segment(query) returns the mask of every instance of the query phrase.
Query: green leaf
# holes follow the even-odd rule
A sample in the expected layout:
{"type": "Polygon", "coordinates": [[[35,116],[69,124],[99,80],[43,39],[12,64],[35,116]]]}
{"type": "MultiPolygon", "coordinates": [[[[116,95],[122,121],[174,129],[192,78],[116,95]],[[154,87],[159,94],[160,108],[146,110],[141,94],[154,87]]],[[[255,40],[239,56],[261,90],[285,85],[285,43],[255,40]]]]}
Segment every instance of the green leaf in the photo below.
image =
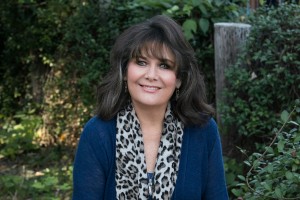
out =
{"type": "Polygon", "coordinates": [[[285,175],[288,180],[292,180],[294,177],[293,173],[289,171],[288,170],[285,174],[285,175]]]}
{"type": "Polygon", "coordinates": [[[216,0],[214,1],[217,7],[220,7],[223,3],[223,1],[221,0],[216,0]]]}
{"type": "Polygon", "coordinates": [[[280,140],[277,145],[277,147],[279,152],[283,152],[284,147],[285,143],[285,141],[284,140],[280,140]]]}
{"type": "Polygon", "coordinates": [[[207,10],[203,4],[201,4],[198,6],[201,12],[204,16],[207,16],[208,14],[207,10]]]}
{"type": "Polygon", "coordinates": [[[289,117],[289,113],[285,110],[281,113],[281,119],[284,123],[288,121],[289,117]]]}
{"type": "Polygon", "coordinates": [[[238,189],[232,189],[231,192],[237,197],[241,196],[242,194],[242,190],[238,189]]]}
{"type": "Polygon", "coordinates": [[[32,187],[37,189],[41,189],[41,190],[45,188],[45,186],[40,182],[37,181],[33,183],[32,187]]]}
{"type": "Polygon", "coordinates": [[[203,33],[207,33],[207,32],[209,28],[209,21],[205,18],[201,18],[199,21],[199,25],[201,30],[202,30],[203,33]]]}
{"type": "Polygon", "coordinates": [[[246,180],[244,176],[240,175],[238,175],[238,178],[243,181],[245,181],[246,180]]]}
{"type": "Polygon", "coordinates": [[[195,21],[196,20],[188,19],[182,24],[184,25],[182,25],[184,32],[184,33],[186,37],[188,40],[193,38],[193,33],[195,33],[197,29],[197,25],[195,21]]]}
{"type": "Polygon", "coordinates": [[[234,182],[235,176],[233,173],[227,173],[226,176],[226,182],[229,183],[233,183],[234,182]]]}
{"type": "Polygon", "coordinates": [[[295,164],[293,164],[292,167],[292,171],[295,172],[298,170],[299,166],[295,164]]]}
{"type": "Polygon", "coordinates": [[[262,182],[261,185],[263,185],[266,190],[271,191],[272,189],[271,185],[266,182],[262,182]]]}
{"type": "Polygon", "coordinates": [[[244,161],[244,162],[247,166],[251,167],[251,165],[249,161],[244,161]]]}
{"type": "Polygon", "coordinates": [[[278,198],[282,198],[282,193],[279,187],[276,187],[275,190],[275,196],[278,198]]]}
{"type": "Polygon", "coordinates": [[[266,170],[269,172],[267,173],[272,173],[273,171],[273,165],[272,164],[268,164],[266,168],[266,170]]]}
{"type": "Polygon", "coordinates": [[[296,136],[295,140],[294,138],[294,143],[298,143],[300,140],[300,134],[299,136],[296,136]]]}
{"type": "Polygon", "coordinates": [[[46,178],[44,184],[48,186],[52,186],[58,184],[58,179],[59,178],[50,176],[46,178]]]}
{"type": "Polygon", "coordinates": [[[292,124],[296,126],[300,126],[300,124],[294,121],[290,121],[287,123],[292,124]]]}
{"type": "Polygon", "coordinates": [[[253,164],[253,168],[256,169],[260,164],[258,160],[255,160],[253,164]]]}
{"type": "Polygon", "coordinates": [[[274,151],[272,147],[267,146],[266,149],[268,153],[274,154],[274,151]]]}
{"type": "Polygon", "coordinates": [[[200,5],[201,3],[201,1],[197,0],[192,0],[192,5],[195,7],[200,5]]]}
{"type": "MultiPolygon", "coordinates": [[[[186,15],[190,16],[193,9],[193,7],[189,5],[184,5],[183,10],[182,8],[183,13],[188,14],[186,15]]],[[[179,6],[178,9],[179,11],[179,6]]]]}
{"type": "Polygon", "coordinates": [[[166,11],[171,14],[172,14],[179,10],[179,7],[176,5],[175,5],[166,11]]]}

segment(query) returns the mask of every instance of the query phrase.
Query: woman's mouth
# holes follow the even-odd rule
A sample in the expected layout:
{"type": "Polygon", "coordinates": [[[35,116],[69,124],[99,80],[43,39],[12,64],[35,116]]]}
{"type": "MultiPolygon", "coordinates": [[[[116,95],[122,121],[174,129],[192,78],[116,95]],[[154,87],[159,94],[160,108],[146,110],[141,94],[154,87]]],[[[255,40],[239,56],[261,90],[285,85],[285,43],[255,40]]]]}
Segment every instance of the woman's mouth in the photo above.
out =
{"type": "Polygon", "coordinates": [[[150,92],[154,92],[160,89],[160,88],[156,86],[142,85],[141,86],[145,91],[150,92]]]}

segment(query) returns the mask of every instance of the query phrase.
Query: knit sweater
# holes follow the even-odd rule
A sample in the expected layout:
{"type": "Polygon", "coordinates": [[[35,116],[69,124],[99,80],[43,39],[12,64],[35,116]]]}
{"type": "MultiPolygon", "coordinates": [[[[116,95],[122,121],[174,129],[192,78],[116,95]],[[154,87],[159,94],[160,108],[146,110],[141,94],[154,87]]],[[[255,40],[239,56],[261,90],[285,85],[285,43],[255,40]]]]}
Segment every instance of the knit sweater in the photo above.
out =
{"type": "MultiPolygon", "coordinates": [[[[175,189],[172,196],[171,200],[227,200],[228,196],[225,181],[221,145],[217,126],[214,120],[210,119],[204,126],[185,126],[184,131],[181,152],[180,162],[175,189]]],[[[99,117],[94,117],[87,122],[81,135],[75,158],[73,174],[73,200],[116,200],[115,164],[116,138],[116,118],[108,121],[101,120],[99,117]]]]}

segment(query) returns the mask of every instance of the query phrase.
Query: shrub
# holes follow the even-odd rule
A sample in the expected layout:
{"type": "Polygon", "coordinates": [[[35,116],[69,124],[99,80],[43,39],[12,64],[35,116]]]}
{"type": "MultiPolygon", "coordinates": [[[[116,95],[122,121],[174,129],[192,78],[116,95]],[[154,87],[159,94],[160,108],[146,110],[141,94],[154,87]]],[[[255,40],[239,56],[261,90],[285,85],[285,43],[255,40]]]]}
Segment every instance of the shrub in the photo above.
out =
{"type": "MultiPolygon", "coordinates": [[[[268,143],[273,136],[273,130],[277,125],[278,118],[283,110],[292,110],[296,100],[300,98],[300,40],[299,36],[300,32],[300,5],[282,5],[276,8],[261,7],[251,16],[247,22],[252,25],[251,31],[244,50],[235,64],[226,70],[226,88],[223,94],[226,101],[226,105],[220,105],[224,124],[234,137],[234,143],[228,144],[231,145],[232,156],[236,158],[238,163],[244,159],[236,146],[242,147],[249,154],[264,150],[265,143],[268,143]]],[[[230,188],[232,192],[238,196],[239,192],[235,190],[237,175],[230,183],[230,188]]],[[[253,178],[252,181],[261,182],[261,180],[253,178]]],[[[252,156],[259,155],[257,153],[252,156]]]]}
{"type": "Polygon", "coordinates": [[[10,119],[5,121],[5,123],[0,123],[1,128],[0,129],[0,159],[4,157],[9,157],[14,158],[20,154],[28,152],[33,151],[39,148],[38,137],[36,133],[42,122],[42,119],[38,116],[28,113],[27,114],[21,113],[22,114],[17,114],[10,119]]]}
{"type": "MultiPolygon", "coordinates": [[[[56,62],[54,63],[45,85],[44,119],[47,130],[51,130],[50,135],[54,136],[54,143],[62,143],[70,145],[76,145],[82,126],[93,114],[93,110],[95,103],[95,99],[96,88],[109,67],[109,53],[116,37],[123,30],[131,23],[134,13],[121,8],[124,3],[112,2],[104,6],[100,1],[89,1],[84,3],[76,1],[76,7],[66,21],[62,31],[62,39],[60,44],[56,53],[56,62]]],[[[141,12],[139,16],[143,16],[141,12]]],[[[140,18],[136,15],[136,19],[140,18]]]]}
{"type": "Polygon", "coordinates": [[[245,177],[242,175],[238,175],[242,182],[234,189],[231,191],[236,195],[250,200],[265,199],[299,199],[300,197],[299,193],[300,187],[300,105],[300,101],[298,101],[298,107],[295,107],[290,115],[287,111],[283,111],[281,115],[281,121],[282,127],[278,130],[273,131],[277,133],[270,145],[266,147],[264,153],[260,153],[254,152],[245,162],[246,165],[250,167],[250,169],[245,177]]]}
{"type": "Polygon", "coordinates": [[[60,200],[62,199],[67,200],[71,199],[72,193],[72,167],[68,166],[61,167],[53,166],[39,171],[28,169],[24,165],[21,171],[21,175],[9,174],[5,174],[1,175],[0,180],[0,195],[1,199],[5,200],[14,199],[43,199],[60,200]]]}
{"type": "Polygon", "coordinates": [[[270,135],[280,113],[285,109],[290,110],[295,100],[300,97],[300,30],[300,5],[283,5],[276,8],[259,8],[250,19],[249,22],[252,25],[251,32],[248,38],[245,50],[236,64],[227,70],[226,75],[226,89],[223,95],[228,102],[220,107],[223,114],[223,119],[226,126],[235,129],[240,138],[240,142],[249,147],[256,142],[260,143],[269,139],[270,135]],[[242,139],[247,138],[247,141],[242,139]]]}

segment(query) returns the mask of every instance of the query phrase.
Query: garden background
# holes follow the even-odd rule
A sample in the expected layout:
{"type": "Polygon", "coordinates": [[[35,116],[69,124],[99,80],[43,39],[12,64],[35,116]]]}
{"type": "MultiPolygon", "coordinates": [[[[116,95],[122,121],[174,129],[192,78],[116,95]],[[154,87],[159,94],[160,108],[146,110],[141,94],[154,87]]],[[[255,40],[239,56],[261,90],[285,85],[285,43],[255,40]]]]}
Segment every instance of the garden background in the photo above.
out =
{"type": "Polygon", "coordinates": [[[144,0],[47,0],[1,0],[0,7],[0,165],[0,199],[71,199],[72,191],[72,164],[77,144],[83,125],[93,114],[96,87],[109,68],[109,51],[116,37],[129,26],[157,14],[164,14],[173,17],[182,27],[186,37],[194,48],[207,84],[209,102],[219,109],[222,114],[222,125],[220,132],[223,138],[230,133],[231,137],[224,151],[224,156],[227,184],[231,199],[300,199],[300,50],[300,8],[299,1],[259,1],[259,8],[255,10],[251,9],[247,0],[164,0],[160,1],[144,0]],[[218,22],[239,22],[251,24],[251,31],[236,63],[226,69],[226,87],[224,91],[224,102],[216,104],[215,99],[214,48],[214,23],[218,22]]]}

